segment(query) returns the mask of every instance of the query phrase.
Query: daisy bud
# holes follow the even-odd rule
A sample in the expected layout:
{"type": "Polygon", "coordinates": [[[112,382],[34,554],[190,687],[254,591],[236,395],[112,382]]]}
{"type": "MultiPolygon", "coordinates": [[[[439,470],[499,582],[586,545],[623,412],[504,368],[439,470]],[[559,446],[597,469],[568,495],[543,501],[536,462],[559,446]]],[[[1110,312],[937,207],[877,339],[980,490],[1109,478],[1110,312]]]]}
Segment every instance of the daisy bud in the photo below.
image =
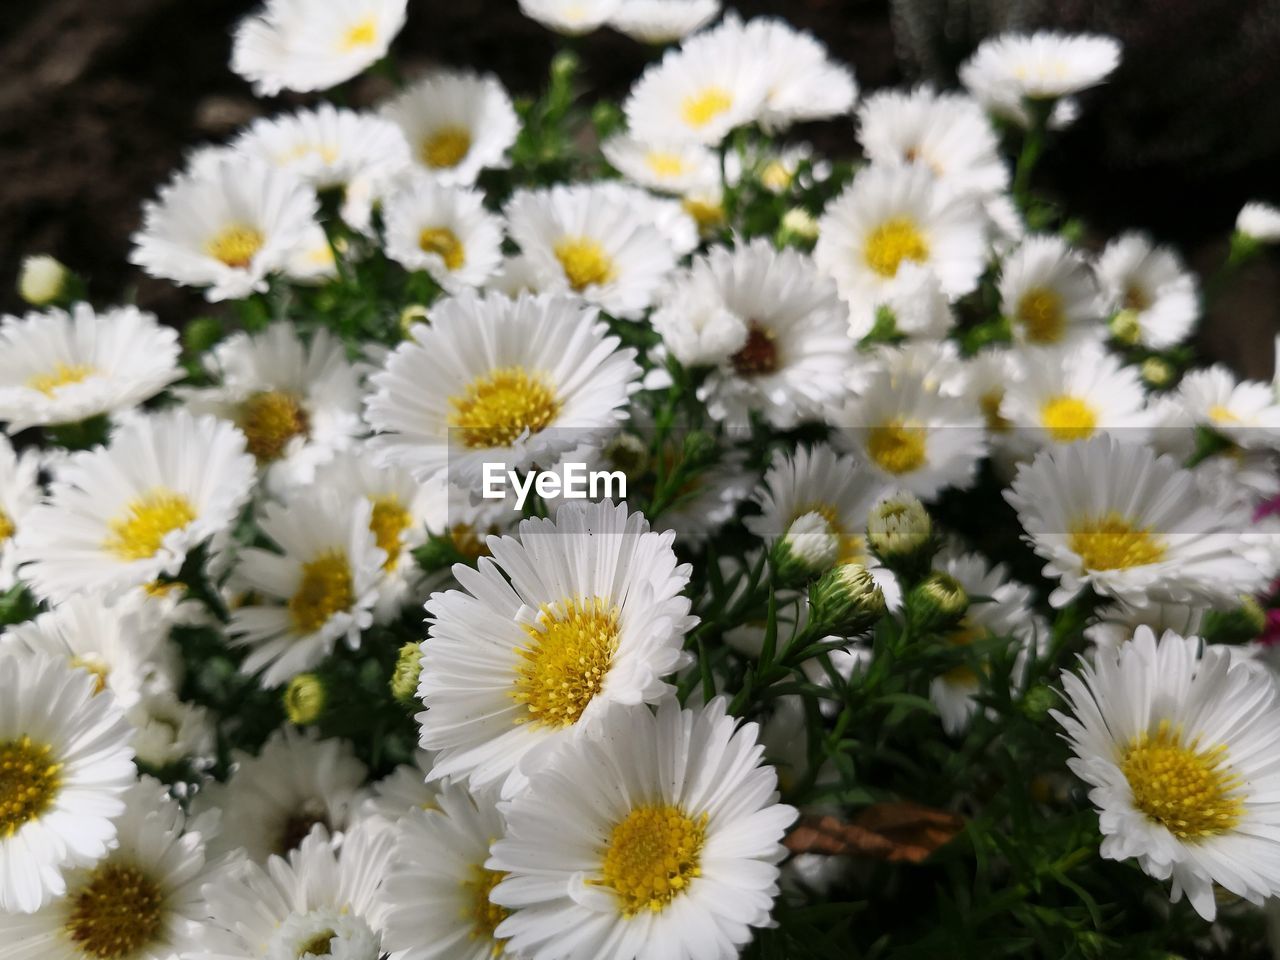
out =
{"type": "Polygon", "coordinates": [[[1262,202],[1249,202],[1242,207],[1236,222],[1236,237],[1263,244],[1280,242],[1280,208],[1262,202]]]}
{"type": "Polygon", "coordinates": [[[823,576],[810,590],[810,599],[816,621],[832,632],[845,635],[860,633],[870,628],[885,614],[887,608],[882,590],[865,567],[857,562],[847,562],[838,565],[823,576]]]}
{"type": "Polygon", "coordinates": [[[1046,717],[1052,709],[1059,706],[1061,702],[1059,695],[1052,689],[1045,685],[1038,685],[1026,692],[1021,704],[1024,712],[1029,718],[1038,721],[1046,717]]]}
{"type": "Polygon", "coordinates": [[[819,226],[817,220],[807,211],[799,207],[788,209],[781,220],[781,230],[784,239],[798,239],[808,241],[816,240],[819,233],[819,226]]]}
{"type": "Polygon", "coordinates": [[[829,569],[837,560],[839,549],[839,539],[826,519],[818,512],[809,512],[797,518],[789,527],[786,535],[775,544],[771,560],[772,565],[782,583],[788,584],[801,583],[813,576],[829,569]]]}
{"type": "Polygon", "coordinates": [[[396,701],[405,706],[415,706],[417,702],[417,691],[421,670],[422,644],[410,642],[401,647],[390,683],[391,692],[396,701]]]}
{"type": "Polygon", "coordinates": [[[610,466],[628,474],[638,474],[644,471],[649,461],[649,451],[644,441],[633,434],[620,433],[603,448],[603,457],[610,466]]]}
{"type": "Polygon", "coordinates": [[[183,344],[190,353],[198,355],[208,351],[223,338],[224,332],[222,321],[215,317],[198,317],[186,325],[182,334],[183,344]]]}
{"type": "Polygon", "coordinates": [[[1206,643],[1227,644],[1239,644],[1255,640],[1263,633],[1267,625],[1267,613],[1253,596],[1244,596],[1236,608],[1225,611],[1211,611],[1206,614],[1200,632],[1206,643]]]}
{"type": "Polygon", "coordinates": [[[1116,313],[1109,323],[1109,328],[1113,338],[1119,343],[1128,346],[1132,346],[1138,343],[1141,336],[1141,331],[1136,310],[1127,308],[1116,313]]]}
{"type": "Polygon", "coordinates": [[[1175,372],[1172,366],[1166,361],[1158,357],[1152,356],[1143,361],[1140,370],[1143,380],[1150,386],[1154,388],[1162,388],[1167,386],[1172,382],[1175,372]]]}
{"type": "Polygon", "coordinates": [[[421,304],[411,304],[403,309],[399,318],[399,325],[402,333],[406,338],[413,326],[420,323],[429,323],[429,315],[427,307],[421,304]]]}
{"type": "Polygon", "coordinates": [[[903,491],[888,495],[879,500],[872,509],[868,521],[868,544],[877,555],[888,563],[905,561],[922,553],[932,541],[932,527],[930,517],[920,500],[911,493],[903,491]]]}
{"type": "Polygon", "coordinates": [[[287,686],[283,695],[283,702],[287,718],[292,725],[301,726],[313,724],[321,718],[328,703],[328,692],[325,682],[319,675],[312,673],[305,673],[294,677],[287,686]]]}
{"type": "Polygon", "coordinates": [[[924,631],[936,631],[948,629],[958,623],[968,609],[969,599],[964,587],[953,577],[943,572],[934,572],[913,589],[907,600],[908,619],[916,629],[924,631]]]}
{"type": "Polygon", "coordinates": [[[63,298],[71,274],[64,265],[55,258],[46,255],[28,256],[23,261],[18,286],[19,293],[26,302],[37,307],[47,306],[63,298]]]}

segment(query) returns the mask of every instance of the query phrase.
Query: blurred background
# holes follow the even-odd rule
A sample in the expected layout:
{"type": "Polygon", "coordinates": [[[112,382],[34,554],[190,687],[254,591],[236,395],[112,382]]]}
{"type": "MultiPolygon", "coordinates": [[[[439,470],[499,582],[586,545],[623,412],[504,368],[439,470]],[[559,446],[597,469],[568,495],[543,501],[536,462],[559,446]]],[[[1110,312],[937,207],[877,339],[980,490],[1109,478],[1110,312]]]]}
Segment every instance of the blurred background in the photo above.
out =
{"type": "MultiPolygon", "coordinates": [[[[1124,62],[1110,84],[1087,98],[1083,119],[1058,142],[1039,173],[1040,183],[1090,223],[1098,241],[1125,228],[1140,228],[1180,247],[1195,270],[1210,275],[1222,261],[1236,212],[1247,198],[1280,202],[1280,0],[729,0],[743,15],[776,14],[820,37],[838,58],[853,65],[864,90],[925,80],[950,85],[957,66],[983,36],[1009,28],[1057,27],[1110,33],[1124,43],[1124,62]]],[[[140,221],[140,207],[196,143],[221,140],[253,117],[306,102],[302,97],[259,102],[227,67],[232,25],[258,4],[254,0],[7,0],[0,13],[0,310],[21,311],[13,283],[22,255],[47,251],[89,277],[96,302],[131,296],[177,326],[201,311],[200,296],[143,278],[127,264],[128,238],[140,221]]],[[[516,95],[537,93],[559,39],[519,13],[515,0],[409,0],[409,23],[394,47],[407,75],[436,63],[492,69],[516,95]]],[[[1256,378],[1272,378],[1274,337],[1280,330],[1280,248],[1274,247],[1244,269],[1201,327],[1202,352],[1256,378]]],[[[578,42],[588,80],[604,95],[621,97],[655,53],[606,30],[578,42]]],[[[850,153],[854,147],[850,121],[794,130],[829,153],[850,153]]],[[[351,106],[371,105],[389,92],[377,78],[358,81],[347,97],[351,106]]]]}

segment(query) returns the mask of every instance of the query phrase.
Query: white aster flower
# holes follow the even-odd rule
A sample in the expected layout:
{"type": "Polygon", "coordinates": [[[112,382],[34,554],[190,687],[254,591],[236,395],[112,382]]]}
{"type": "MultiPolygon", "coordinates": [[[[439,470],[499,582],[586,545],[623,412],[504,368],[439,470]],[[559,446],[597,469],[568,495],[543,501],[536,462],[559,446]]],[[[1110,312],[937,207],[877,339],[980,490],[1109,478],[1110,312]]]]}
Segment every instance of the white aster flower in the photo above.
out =
{"type": "Polygon", "coordinates": [[[159,198],[144,205],[144,227],[134,235],[130,260],[151,275],[183,285],[205,287],[208,300],[240,299],[268,289],[267,276],[285,270],[291,258],[306,242],[318,215],[318,201],[313,190],[294,175],[261,161],[235,156],[213,160],[203,169],[182,173],[160,190],[159,198]]]}
{"type": "Polygon", "coordinates": [[[125,715],[135,730],[133,742],[138,764],[160,771],[176,763],[190,763],[197,771],[211,766],[216,758],[217,736],[213,717],[207,708],[179,699],[172,690],[163,687],[146,693],[125,715]]]}
{"type": "Polygon", "coordinates": [[[384,57],[405,22],[407,0],[266,0],[261,10],[240,22],[235,31],[231,69],[252,83],[258,96],[274,96],[285,90],[304,92],[328,89],[356,76],[384,57]]]}
{"type": "Polygon", "coordinates": [[[189,822],[178,802],[168,796],[168,786],[146,775],[121,796],[126,808],[116,821],[116,843],[110,852],[93,866],[77,869],[66,875],[67,893],[31,916],[0,913],[0,941],[4,942],[6,960],[171,960],[200,945],[206,913],[201,891],[204,884],[220,877],[229,865],[208,861],[204,834],[213,821],[189,822]]]}
{"type": "Polygon", "coordinates": [[[637,41],[652,44],[664,44],[678,41],[702,28],[717,16],[721,9],[721,0],[621,0],[609,21],[610,26],[637,41]]]}
{"type": "Polygon", "coordinates": [[[84,591],[116,592],[177,574],[189,552],[232,525],[250,493],[254,477],[253,459],[246,454],[244,436],[230,424],[179,409],[132,420],[115,433],[108,446],[72,455],[58,469],[48,502],[31,509],[17,539],[19,563],[27,563],[20,576],[43,599],[59,602],[84,591]]]}
{"type": "Polygon", "coordinates": [[[234,609],[228,629],[232,645],[249,648],[241,669],[248,674],[261,674],[261,684],[272,688],[315,666],[331,654],[338,639],[352,649],[359,649],[362,631],[372,625],[374,605],[387,554],[379,548],[372,526],[373,501],[351,498],[333,487],[316,487],[284,504],[269,502],[258,519],[261,533],[278,547],[280,552],[246,547],[233,574],[238,588],[263,602],[234,609]]]}
{"type": "Polygon", "coordinates": [[[428,75],[411,86],[383,108],[383,115],[398,125],[409,143],[415,163],[442,183],[465,186],[473,184],[482,169],[508,167],[507,151],[515,142],[520,125],[510,97],[496,77],[465,71],[442,71],[428,75]]]}
{"type": "Polygon", "coordinates": [[[15,548],[15,536],[24,524],[27,514],[40,500],[41,492],[39,484],[40,456],[38,450],[26,450],[20,455],[15,452],[7,437],[0,436],[0,592],[6,592],[14,586],[16,579],[17,552],[15,548]]]}
{"type": "Polygon", "coordinates": [[[293,252],[283,270],[285,276],[290,280],[301,285],[321,285],[339,276],[338,261],[328,235],[323,227],[316,222],[307,232],[293,252]]]}
{"type": "Polygon", "coordinates": [[[1280,209],[1270,204],[1255,201],[1244,204],[1237,217],[1235,228],[1238,233],[1257,242],[1274,243],[1280,240],[1280,209]]]}
{"type": "Polygon", "coordinates": [[[697,712],[683,710],[670,698],[653,714],[645,706],[613,708],[598,737],[584,737],[565,745],[552,764],[536,773],[527,792],[507,807],[507,835],[496,843],[486,867],[508,874],[490,895],[494,902],[514,911],[495,931],[513,953],[541,960],[697,960],[733,957],[750,940],[752,927],[766,926],[778,886],[778,863],[786,854],[780,842],[797,811],[778,802],[776,773],[763,760],[755,723],[738,726],[719,699],[697,712]],[[564,930],[575,931],[571,942],[563,938],[564,930]]]}
{"type": "Polygon", "coordinates": [[[432,766],[432,754],[428,751],[416,750],[414,764],[402,764],[381,780],[372,784],[371,795],[359,806],[358,821],[374,829],[392,826],[416,812],[439,809],[440,784],[426,782],[432,766]]]}
{"type": "Polygon", "coordinates": [[[1258,905],[1280,891],[1280,816],[1273,799],[1280,787],[1280,770],[1274,762],[1275,735],[1280,722],[1280,693],[1272,678],[1235,659],[1227,647],[1202,647],[1199,639],[1168,632],[1158,641],[1150,628],[1140,626],[1132,641],[1112,651],[1098,651],[1092,665],[1083,662],[1078,675],[1064,674],[1063,682],[1071,713],[1054,712],[1073,748],[1072,770],[1092,787],[1088,796],[1099,812],[1102,857],[1118,860],[1134,858],[1148,875],[1172,882],[1171,899],[1178,902],[1184,894],[1202,918],[1213,921],[1216,911],[1215,885],[1258,905]]]}
{"type": "Polygon", "coordinates": [[[663,236],[676,258],[681,258],[697,249],[701,241],[699,222],[683,201],[668,197],[656,196],[645,190],[625,184],[611,182],[600,185],[600,189],[628,208],[643,221],[651,224],[663,236]]]}
{"type": "Polygon", "coordinates": [[[1159,636],[1170,630],[1184,636],[1198,636],[1207,610],[1203,607],[1168,603],[1152,603],[1142,606],[1133,606],[1119,602],[1106,605],[1097,611],[1095,621],[1084,630],[1084,637],[1101,649],[1113,650],[1133,639],[1139,628],[1145,626],[1159,636]]]}
{"type": "Polygon", "coordinates": [[[584,184],[533,191],[520,190],[506,207],[510,233],[539,274],[541,290],[573,292],[619,318],[637,319],[650,304],[661,285],[675,265],[675,250],[659,228],[630,204],[631,195],[612,184],[584,184]]]}
{"type": "Polygon", "coordinates": [[[955,314],[936,274],[930,268],[911,262],[901,265],[881,304],[867,303],[849,304],[848,315],[849,334],[856,340],[860,340],[873,332],[881,312],[870,307],[886,308],[893,319],[893,331],[901,336],[929,341],[936,341],[946,336],[955,325],[955,314]]]}
{"type": "Polygon", "coordinates": [[[1085,338],[1102,336],[1101,318],[1104,307],[1094,276],[1085,258],[1058,236],[1036,235],[1027,238],[1004,262],[999,283],[1002,311],[1008,319],[1016,342],[1039,346],[1061,345],[1085,338]]]}
{"type": "Polygon", "coordinates": [[[1139,344],[1152,350],[1166,350],[1185,340],[1191,333],[1200,314],[1199,289],[1194,275],[1187,271],[1180,257],[1172,248],[1155,245],[1142,233],[1127,233],[1109,243],[1098,260],[1096,270],[1102,293],[1114,315],[1111,324],[1112,334],[1124,344],[1139,344]]]}
{"type": "Polygon", "coordinates": [[[31,913],[67,891],[66,870],[93,864],[104,856],[118,833],[113,819],[124,811],[123,796],[135,777],[128,725],[111,695],[95,696],[95,679],[54,659],[0,648],[0,773],[0,913],[31,913]]]}
{"type": "Polygon", "coordinates": [[[456,483],[479,481],[484,463],[506,463],[506,469],[556,463],[564,451],[607,434],[625,415],[624,406],[640,372],[631,349],[622,350],[593,312],[564,297],[521,297],[515,300],[496,293],[482,299],[469,295],[448,299],[433,308],[431,326],[417,325],[370,381],[374,391],[367,401],[366,418],[380,434],[369,442],[384,461],[402,466],[424,482],[446,470],[456,483]]]}
{"type": "Polygon", "coordinates": [[[1141,606],[1152,601],[1228,605],[1264,584],[1269,572],[1241,549],[1241,539],[1251,528],[1250,512],[1211,495],[1189,471],[1167,456],[1158,456],[1144,445],[1123,444],[1105,436],[1042,451],[1031,464],[1021,467],[1006,498],[1013,506],[1034,550],[1047,561],[1045,576],[1060,582],[1050,599],[1054,607],[1062,607],[1088,586],[1101,595],[1141,606]]]}
{"type": "Polygon", "coordinates": [[[427,604],[429,628],[419,692],[428,709],[420,715],[422,747],[439,752],[430,778],[467,776],[476,790],[500,784],[534,751],[540,756],[568,735],[596,727],[611,704],[655,703],[672,691],[665,679],[683,664],[682,639],[693,624],[689,600],[680,594],[691,573],[688,565],[677,565],[672,533],[652,533],[644,517],[608,502],[585,505],[568,501],[553,520],[522,521],[517,536],[488,539],[492,559],[483,559],[476,570],[460,565],[453,572],[463,589],[434,594],[427,604]]]}
{"type": "Polygon", "coordinates": [[[384,203],[386,255],[409,271],[425,270],[448,292],[485,285],[502,265],[503,228],[501,219],[484,208],[484,195],[477,191],[444,185],[426,176],[417,176],[389,194],[384,203]]]}
{"type": "Polygon", "coordinates": [[[489,900],[490,892],[506,875],[485,867],[492,843],[504,835],[505,825],[492,796],[474,796],[461,786],[448,786],[436,796],[436,809],[416,811],[400,819],[395,831],[397,858],[387,877],[382,897],[386,904],[384,946],[400,960],[488,960],[503,954],[503,942],[494,937],[494,930],[510,913],[489,900]]]}
{"type": "Polygon", "coordinates": [[[522,13],[556,32],[571,36],[577,36],[589,33],[606,24],[619,8],[623,0],[519,0],[519,6],[522,13]]]}
{"type": "Polygon", "coordinates": [[[819,267],[835,279],[843,297],[856,309],[871,309],[886,298],[904,265],[915,263],[933,270],[945,295],[956,298],[973,290],[984,268],[986,253],[983,214],[975,203],[944,190],[928,170],[919,164],[906,166],[871,166],[860,172],[849,187],[828,205],[820,221],[820,234],[814,254],[819,267]]]}
{"type": "Polygon", "coordinates": [[[86,303],[77,303],[69,313],[59,309],[29,314],[23,319],[6,315],[0,323],[0,420],[12,434],[33,426],[67,424],[131,408],[149,399],[182,376],[177,330],[159,325],[155,316],[128,306],[97,312],[86,303]]]}
{"type": "Polygon", "coordinates": [[[1274,450],[1280,442],[1280,402],[1270,384],[1254,381],[1239,381],[1227,367],[1217,364],[1208,368],[1190,372],[1182,380],[1175,395],[1177,402],[1193,422],[1211,429],[1235,445],[1247,449],[1274,450]]]}
{"type": "MultiPolygon", "coordinates": [[[[857,89],[851,69],[831,61],[825,46],[813,36],[795,29],[782,19],[767,17],[756,18],[743,24],[734,17],[727,17],[724,24],[711,33],[740,34],[751,49],[756,67],[765,75],[766,91],[764,105],[757,118],[767,131],[785,130],[794,123],[847,115],[852,111],[857,95],[857,89]]],[[[710,33],[698,38],[710,38],[710,33]]]]}
{"type": "Polygon", "coordinates": [[[762,414],[771,424],[786,429],[806,420],[821,419],[845,397],[844,379],[855,360],[854,344],[846,332],[846,311],[831,282],[819,274],[809,256],[790,249],[779,251],[762,238],[735,249],[717,247],[677,277],[651,321],[671,352],[684,365],[714,367],[698,394],[713,418],[735,427],[747,427],[752,412],[762,414]]]}

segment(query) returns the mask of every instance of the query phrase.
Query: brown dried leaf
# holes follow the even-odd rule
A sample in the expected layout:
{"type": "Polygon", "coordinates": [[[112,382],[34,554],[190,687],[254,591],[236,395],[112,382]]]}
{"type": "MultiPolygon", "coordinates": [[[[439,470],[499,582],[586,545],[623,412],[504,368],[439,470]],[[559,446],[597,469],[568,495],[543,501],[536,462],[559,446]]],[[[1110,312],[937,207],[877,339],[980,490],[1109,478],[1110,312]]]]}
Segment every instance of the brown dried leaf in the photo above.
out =
{"type": "Polygon", "coordinates": [[[804,817],[784,841],[791,852],[859,856],[891,862],[920,863],[936,850],[951,840],[964,826],[963,820],[954,813],[905,801],[872,805],[862,810],[849,822],[833,816],[804,817]]]}

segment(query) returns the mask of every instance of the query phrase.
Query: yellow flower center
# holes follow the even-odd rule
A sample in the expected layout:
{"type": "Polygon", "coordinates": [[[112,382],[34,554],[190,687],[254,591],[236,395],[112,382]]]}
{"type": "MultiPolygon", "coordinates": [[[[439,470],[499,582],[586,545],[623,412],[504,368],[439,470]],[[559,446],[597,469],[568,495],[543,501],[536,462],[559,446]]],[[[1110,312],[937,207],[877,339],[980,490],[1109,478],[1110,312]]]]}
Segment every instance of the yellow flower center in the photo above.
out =
{"type": "Polygon", "coordinates": [[[693,879],[701,876],[700,857],[706,834],[707,814],[695,819],[688,816],[678,807],[664,804],[638,806],[613,828],[603,859],[601,884],[610,887],[619,899],[621,912],[628,917],[643,911],[660,912],[678,895],[687,889],[693,879]]]}
{"type": "Polygon", "coordinates": [[[1066,324],[1066,319],[1060,295],[1054,291],[1046,288],[1038,288],[1027,291],[1017,303],[1016,318],[1023,326],[1028,341],[1035,343],[1055,343],[1062,339],[1066,324]]]}
{"type": "Polygon", "coordinates": [[[166,536],[173,531],[183,528],[197,518],[195,509],[184,495],[162,488],[157,488],[129,504],[125,513],[109,523],[110,535],[104,543],[104,548],[127,562],[151,558],[159,551],[166,536]]]}
{"type": "Polygon", "coordinates": [[[107,665],[96,657],[87,657],[75,656],[70,661],[70,666],[74,669],[82,669],[94,677],[94,695],[100,694],[105,691],[110,671],[107,665]]]}
{"type": "Polygon", "coordinates": [[[866,263],[875,273],[886,278],[895,276],[904,260],[923,262],[930,256],[928,243],[915,222],[905,217],[898,217],[886,221],[875,228],[868,238],[864,254],[866,263]]]}
{"type": "Polygon", "coordinates": [[[25,382],[28,388],[39,391],[47,396],[53,396],[59,388],[83,382],[97,372],[92,366],[81,364],[65,364],[60,362],[54,365],[53,370],[47,373],[33,375],[25,382]]]}
{"type": "Polygon", "coordinates": [[[526,714],[519,722],[532,721],[555,727],[566,727],[575,723],[603,686],[619,641],[619,609],[604,598],[596,597],[589,600],[569,599],[559,604],[543,606],[536,625],[524,625],[531,644],[517,649],[519,657],[512,696],[526,706],[526,714]]]}
{"type": "Polygon", "coordinates": [[[608,254],[599,243],[587,237],[567,238],[556,244],[554,252],[570,285],[575,291],[580,292],[593,285],[603,285],[612,281],[616,275],[614,263],[608,254]]]}
{"type": "Polygon", "coordinates": [[[497,369],[470,384],[463,395],[450,398],[449,426],[460,430],[463,444],[471,449],[487,449],[509,446],[525,433],[536,434],[546,428],[560,412],[561,404],[553,389],[541,375],[516,367],[497,369]]]}
{"type": "Polygon", "coordinates": [[[1240,418],[1227,407],[1220,404],[1215,404],[1209,408],[1208,413],[1209,418],[1213,423],[1224,426],[1238,424],[1241,422],[1240,418]]]}
{"type": "Polygon", "coordinates": [[[490,896],[493,889],[507,877],[506,873],[487,869],[480,865],[472,865],[470,879],[462,881],[462,886],[470,902],[469,918],[473,924],[470,936],[472,940],[484,940],[493,941],[492,956],[502,955],[504,941],[496,940],[494,936],[495,929],[508,917],[508,910],[492,902],[490,896]]]}
{"type": "Polygon", "coordinates": [[[163,929],[164,894],[156,882],[136,867],[109,862],[96,868],[85,883],[69,897],[70,912],[66,924],[66,932],[81,954],[100,960],[124,960],[155,940],[163,929]]]}
{"type": "Polygon", "coordinates": [[[234,223],[225,227],[206,244],[206,251],[210,256],[231,268],[244,269],[248,267],[257,253],[262,249],[265,239],[263,233],[255,227],[234,223]]]}
{"type": "Polygon", "coordinates": [[[12,538],[16,531],[16,527],[12,518],[0,507],[0,544],[12,538]]]}
{"type": "Polygon", "coordinates": [[[1154,734],[1145,733],[1133,739],[1122,754],[1119,763],[1132,791],[1135,806],[1151,820],[1160,824],[1182,841],[1193,842],[1232,831],[1239,823],[1244,813],[1243,802],[1236,792],[1244,783],[1227,762],[1227,748],[1225,744],[1201,750],[1197,739],[1184,744],[1181,732],[1162,720],[1154,734]]]}
{"type": "Polygon", "coordinates": [[[383,565],[383,570],[390,571],[395,569],[399,561],[403,547],[401,537],[412,521],[410,513],[395,494],[372,498],[372,510],[370,527],[375,536],[377,546],[386,553],[387,558],[383,565]]]}
{"type": "Polygon", "coordinates": [[[1124,309],[1140,313],[1148,309],[1152,304],[1152,298],[1145,289],[1135,284],[1130,284],[1125,288],[1122,304],[1124,309]]]}
{"type": "Polygon", "coordinates": [[[346,553],[339,548],[321,554],[314,559],[302,565],[302,573],[299,584],[288,605],[295,628],[299,634],[310,634],[320,629],[335,614],[350,610],[356,600],[351,569],[346,553]]]}
{"type": "MultiPolygon", "coordinates": [[[[462,523],[452,527],[449,532],[449,536],[455,548],[462,557],[469,562],[473,562],[480,557],[489,555],[489,550],[481,533],[477,531],[469,524],[462,523]]],[[[497,531],[491,530],[487,533],[496,533],[497,531]]]]}
{"type": "Polygon", "coordinates": [[[466,127],[456,126],[447,126],[434,131],[423,140],[419,152],[420,158],[425,165],[434,169],[451,169],[459,165],[471,150],[472,140],[470,132],[466,127]]]}
{"type": "MultiPolygon", "coordinates": [[[[987,639],[990,635],[986,629],[973,623],[967,615],[957,627],[945,637],[946,642],[953,647],[965,648],[980,640],[987,639]]],[[[969,689],[978,687],[980,683],[979,674],[969,664],[960,664],[946,671],[943,675],[943,680],[951,686],[969,689]]]]}
{"type": "Polygon", "coordinates": [[[646,165],[655,176],[663,178],[673,178],[682,176],[688,172],[688,163],[678,154],[660,151],[650,151],[645,158],[646,165]]]}
{"type": "Polygon", "coordinates": [[[918,469],[926,463],[926,436],[924,428],[897,421],[871,428],[867,440],[867,451],[871,458],[885,471],[894,474],[904,474],[918,469]]]}
{"type": "Polygon", "coordinates": [[[1066,395],[1060,395],[1046,400],[1041,407],[1041,424],[1056,441],[1067,443],[1089,438],[1094,432],[1097,424],[1096,412],[1081,399],[1066,395]]]}
{"type": "Polygon", "coordinates": [[[0,743],[0,838],[12,837],[23,825],[40,817],[50,808],[61,786],[61,765],[52,759],[52,748],[48,745],[35,743],[27,736],[20,739],[0,743]]]}
{"type": "Polygon", "coordinates": [[[683,101],[681,115],[686,124],[697,129],[704,127],[731,108],[733,104],[733,98],[730,92],[718,86],[711,86],[698,93],[686,97],[683,101]]]}
{"type": "Polygon", "coordinates": [[[419,245],[423,252],[438,255],[443,261],[448,270],[455,271],[461,268],[466,262],[465,248],[455,233],[447,227],[424,228],[419,235],[419,245]]]}
{"type": "Polygon", "coordinates": [[[782,193],[790,188],[793,180],[793,173],[779,160],[775,160],[766,165],[760,175],[760,180],[763,186],[775,193],[782,193]]]}
{"type": "Polygon", "coordinates": [[[835,507],[825,503],[810,503],[794,511],[788,526],[795,523],[799,518],[808,514],[817,514],[824,519],[831,534],[836,537],[838,546],[837,563],[866,563],[868,559],[866,540],[862,535],[849,533],[842,522],[835,507]]]}
{"type": "Polygon", "coordinates": [[[731,357],[730,361],[736,373],[744,377],[750,377],[775,373],[779,365],[779,352],[773,332],[753,322],[750,327],[746,341],[743,347],[731,357]]]}
{"type": "Polygon", "coordinates": [[[723,224],[725,219],[725,212],[721,202],[689,197],[685,197],[681,203],[682,209],[695,221],[701,233],[705,234],[714,230],[723,224]]]}
{"type": "Polygon", "coordinates": [[[995,390],[984,394],[978,399],[987,427],[990,431],[999,433],[1008,432],[1012,426],[1011,422],[1000,414],[1000,410],[1004,396],[1003,391],[995,390]]]}
{"type": "Polygon", "coordinates": [[[330,956],[332,951],[332,941],[336,935],[336,931],[329,929],[320,932],[298,947],[298,958],[304,957],[308,955],[317,956],[330,956]]]}
{"type": "Polygon", "coordinates": [[[307,435],[310,427],[308,415],[296,396],[280,391],[264,391],[253,395],[241,405],[236,423],[246,436],[248,450],[261,465],[280,459],[292,438],[307,435]]]}
{"type": "Polygon", "coordinates": [[[373,45],[376,41],[378,35],[376,18],[369,16],[351,25],[343,35],[339,47],[341,52],[351,52],[355,50],[373,45]]]}
{"type": "Polygon", "coordinates": [[[1139,527],[1118,514],[1111,513],[1099,518],[1086,518],[1072,525],[1067,546],[1080,557],[1084,567],[1090,570],[1127,569],[1159,562],[1165,554],[1165,547],[1162,541],[1148,529],[1139,527]]]}

